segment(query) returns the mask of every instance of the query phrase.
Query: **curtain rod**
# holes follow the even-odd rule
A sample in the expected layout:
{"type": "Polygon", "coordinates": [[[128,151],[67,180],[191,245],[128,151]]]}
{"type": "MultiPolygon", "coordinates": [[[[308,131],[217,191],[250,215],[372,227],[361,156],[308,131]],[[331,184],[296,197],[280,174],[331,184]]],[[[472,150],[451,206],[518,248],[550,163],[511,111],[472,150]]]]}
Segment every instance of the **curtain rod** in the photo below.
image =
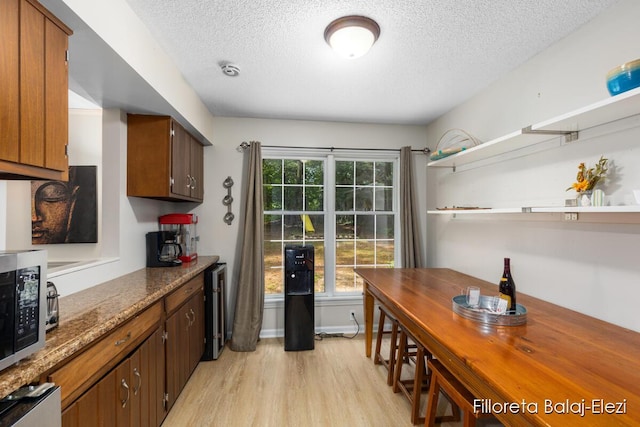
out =
{"type": "MultiPolygon", "coordinates": [[[[325,150],[335,151],[344,150],[350,150],[373,151],[400,151],[400,149],[392,149],[370,148],[357,148],[335,147],[315,147],[293,146],[269,145],[265,145],[262,147],[269,148],[289,148],[294,149],[325,150]]],[[[250,147],[251,142],[243,141],[238,147],[238,151],[243,151],[250,147]]],[[[411,152],[419,152],[428,155],[431,153],[431,148],[426,147],[422,149],[412,149],[411,152]]]]}

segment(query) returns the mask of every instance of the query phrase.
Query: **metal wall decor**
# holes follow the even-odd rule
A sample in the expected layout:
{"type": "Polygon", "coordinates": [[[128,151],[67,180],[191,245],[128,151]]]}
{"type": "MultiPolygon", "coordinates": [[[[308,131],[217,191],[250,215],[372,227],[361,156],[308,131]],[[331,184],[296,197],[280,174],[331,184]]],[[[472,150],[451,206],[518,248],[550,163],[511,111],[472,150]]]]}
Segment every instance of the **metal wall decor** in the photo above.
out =
{"type": "Polygon", "coordinates": [[[223,182],[223,187],[227,189],[227,194],[222,200],[222,204],[227,207],[227,213],[225,214],[223,219],[226,224],[231,225],[234,218],[234,214],[232,212],[232,201],[233,203],[232,191],[231,189],[234,183],[233,179],[229,175],[223,182]]]}

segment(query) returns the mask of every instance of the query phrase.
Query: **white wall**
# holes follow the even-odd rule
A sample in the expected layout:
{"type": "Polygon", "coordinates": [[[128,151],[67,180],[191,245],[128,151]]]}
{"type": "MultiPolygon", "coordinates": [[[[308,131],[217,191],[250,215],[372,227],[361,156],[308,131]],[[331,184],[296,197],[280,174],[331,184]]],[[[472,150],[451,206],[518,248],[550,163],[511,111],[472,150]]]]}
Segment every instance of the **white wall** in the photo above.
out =
{"type": "MultiPolygon", "coordinates": [[[[633,214],[585,218],[595,221],[609,221],[613,223],[579,221],[574,223],[529,216],[479,216],[453,219],[448,216],[431,216],[428,221],[429,266],[450,267],[497,284],[502,271],[502,257],[512,257],[512,270],[520,291],[640,332],[640,319],[636,314],[635,301],[640,298],[640,265],[637,261],[637,249],[640,245],[640,218],[633,214]]],[[[447,128],[462,128],[485,141],[608,97],[605,82],[606,72],[617,65],[640,57],[635,41],[640,39],[640,2],[623,0],[583,27],[431,124],[428,130],[429,140],[433,145],[447,128]]],[[[640,145],[640,119],[636,118],[584,132],[578,142],[562,146],[558,139],[545,145],[546,151],[501,157],[453,172],[446,170],[429,170],[429,208],[458,205],[497,207],[561,204],[576,193],[564,191],[574,180],[580,161],[593,165],[601,155],[610,158],[614,167],[603,188],[610,204],[632,204],[631,189],[640,188],[640,145]]]]}
{"type": "MultiPolygon", "coordinates": [[[[347,147],[396,149],[409,145],[416,149],[425,147],[425,127],[296,121],[228,118],[215,118],[214,123],[217,145],[205,150],[205,202],[193,211],[199,215],[198,229],[200,237],[199,252],[218,255],[228,263],[229,282],[233,287],[238,276],[234,272],[241,267],[241,261],[236,258],[236,241],[239,221],[240,195],[243,179],[243,154],[237,151],[238,145],[244,141],[259,140],[264,146],[347,147]],[[233,213],[237,216],[232,225],[224,224],[223,219],[226,208],[221,202],[226,192],[221,183],[230,175],[235,183],[232,190],[234,199],[233,213]]],[[[349,310],[354,308],[361,323],[363,318],[361,296],[350,300],[336,302],[326,305],[318,301],[316,311],[316,327],[324,331],[338,330],[350,331],[349,310]]],[[[267,336],[282,334],[283,328],[282,302],[266,303],[262,335],[267,336]]],[[[424,182],[426,157],[418,152],[414,157],[414,166],[418,182],[424,182]]],[[[422,213],[426,208],[426,195],[421,193],[419,199],[422,213]]],[[[426,238],[426,223],[422,222],[423,243],[426,238]]]]}

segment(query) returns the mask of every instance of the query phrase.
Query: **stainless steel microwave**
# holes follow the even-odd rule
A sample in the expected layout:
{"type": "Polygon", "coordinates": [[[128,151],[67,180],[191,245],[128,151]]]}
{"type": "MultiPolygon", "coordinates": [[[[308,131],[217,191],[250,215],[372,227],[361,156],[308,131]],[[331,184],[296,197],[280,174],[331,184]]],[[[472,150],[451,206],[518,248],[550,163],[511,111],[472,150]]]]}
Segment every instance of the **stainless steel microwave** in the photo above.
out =
{"type": "Polygon", "coordinates": [[[45,345],[47,254],[46,250],[27,250],[23,251],[0,251],[0,371],[5,368],[34,353],[45,345]]]}

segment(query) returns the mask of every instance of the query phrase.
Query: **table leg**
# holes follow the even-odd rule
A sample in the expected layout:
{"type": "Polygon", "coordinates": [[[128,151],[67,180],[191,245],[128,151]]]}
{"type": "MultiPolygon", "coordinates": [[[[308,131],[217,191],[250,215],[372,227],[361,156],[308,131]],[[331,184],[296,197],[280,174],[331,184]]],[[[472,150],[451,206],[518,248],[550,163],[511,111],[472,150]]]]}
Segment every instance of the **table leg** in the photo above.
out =
{"type": "Polygon", "coordinates": [[[372,338],[373,324],[374,304],[374,300],[373,296],[369,293],[368,288],[368,283],[364,280],[363,291],[363,306],[364,318],[365,340],[365,352],[367,357],[371,357],[372,338]]]}

